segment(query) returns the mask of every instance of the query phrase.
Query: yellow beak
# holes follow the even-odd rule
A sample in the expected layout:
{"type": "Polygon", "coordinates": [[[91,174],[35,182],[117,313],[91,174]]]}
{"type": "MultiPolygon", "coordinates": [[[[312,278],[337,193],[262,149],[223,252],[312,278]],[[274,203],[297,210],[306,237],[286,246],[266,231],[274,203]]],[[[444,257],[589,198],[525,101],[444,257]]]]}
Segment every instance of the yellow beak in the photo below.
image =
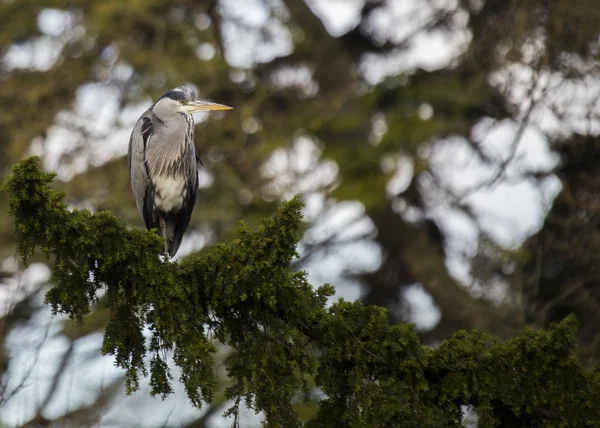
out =
{"type": "Polygon", "coordinates": [[[190,113],[199,112],[209,111],[226,110],[230,110],[234,108],[221,104],[211,102],[207,101],[196,100],[189,103],[183,106],[184,110],[190,113]]]}

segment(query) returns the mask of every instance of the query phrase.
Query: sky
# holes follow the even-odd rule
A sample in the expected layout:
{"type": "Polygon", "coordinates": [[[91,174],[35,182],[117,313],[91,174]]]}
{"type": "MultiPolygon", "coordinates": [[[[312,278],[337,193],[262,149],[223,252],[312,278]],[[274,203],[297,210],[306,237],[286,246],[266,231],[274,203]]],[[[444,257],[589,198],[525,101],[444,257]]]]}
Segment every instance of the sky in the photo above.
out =
{"type": "MultiPolygon", "coordinates": [[[[552,174],[537,184],[523,175],[532,171],[551,171],[559,159],[550,151],[548,136],[581,131],[597,133],[600,125],[593,120],[583,120],[581,112],[600,96],[600,84],[592,79],[579,86],[558,90],[553,87],[559,77],[547,75],[544,87],[556,89],[533,111],[532,118],[525,127],[515,122],[484,119],[473,128],[473,138],[487,157],[483,159],[464,138],[450,138],[431,142],[422,155],[435,166],[436,176],[420,175],[419,182],[426,196],[427,212],[417,212],[396,195],[407,186],[413,175],[412,160],[402,156],[382,160],[381,170],[394,173],[387,190],[397,212],[410,221],[417,221],[426,216],[435,219],[448,237],[446,262],[452,275],[466,286],[471,285],[470,258],[476,253],[481,229],[505,248],[517,248],[526,238],[537,231],[560,188],[560,181],[552,174]],[[472,218],[456,207],[455,195],[472,209],[472,218]],[[556,105],[566,110],[566,121],[555,116],[556,105]],[[494,180],[502,164],[506,165],[506,175],[494,180]]],[[[352,300],[362,296],[359,284],[339,279],[345,270],[366,271],[377,268],[382,254],[372,238],[377,232],[359,201],[331,202],[319,188],[335,181],[339,170],[335,162],[321,158],[319,143],[308,136],[298,136],[290,149],[278,149],[266,160],[261,173],[272,182],[265,188],[265,197],[287,197],[299,192],[305,197],[307,219],[317,221],[307,232],[299,251],[305,250],[313,241],[336,235],[339,240],[354,239],[306,266],[312,284],[329,282],[337,286],[337,296],[352,300]]],[[[137,118],[153,101],[149,99],[119,112],[117,90],[96,82],[79,87],[73,111],[61,113],[45,139],[32,140],[31,153],[44,155],[44,168],[58,172],[61,179],[69,179],[92,165],[97,166],[126,153],[129,134],[137,118]],[[68,163],[60,162],[62,155],[77,145],[79,137],[63,126],[73,122],[93,133],[87,150],[68,163]]],[[[31,370],[30,383],[0,410],[0,419],[13,426],[30,418],[51,380],[52,370],[68,344],[59,334],[61,320],[44,310],[28,325],[12,332],[8,342],[13,362],[10,378],[15,383],[31,370]]],[[[290,52],[292,36],[282,23],[267,14],[261,0],[221,0],[221,13],[229,18],[223,28],[226,44],[226,59],[234,68],[231,79],[243,78],[245,68],[290,52]],[[265,45],[261,30],[271,35],[265,45]],[[245,23],[243,31],[235,22],[245,23]]],[[[407,50],[384,57],[370,56],[361,63],[359,71],[370,84],[419,66],[429,70],[448,66],[461,52],[470,39],[464,15],[456,14],[451,32],[419,35],[407,50]]],[[[52,400],[48,417],[93,401],[99,388],[120,376],[111,357],[99,357],[102,336],[98,333],[78,342],[66,377],[52,400]]],[[[31,67],[45,71],[59,56],[65,42],[73,37],[81,37],[84,31],[70,12],[46,9],[37,18],[42,37],[9,49],[3,61],[13,68],[31,67]]],[[[161,413],[174,424],[195,414],[178,382],[174,382],[176,393],[164,401],[149,398],[147,385],[142,382],[142,391],[119,400],[102,418],[102,426],[109,427],[116,421],[152,427],[161,413]]],[[[373,17],[368,28],[377,39],[399,41],[428,21],[432,4],[442,8],[454,7],[454,1],[410,2],[389,2],[389,9],[373,17]]],[[[332,35],[342,35],[357,24],[363,0],[309,0],[309,4],[332,35]]],[[[528,89],[535,76],[525,64],[499,70],[489,79],[525,112],[528,105],[543,89],[528,96],[528,89]]],[[[36,263],[5,284],[0,291],[0,304],[5,312],[10,303],[50,278],[48,268],[36,263]]],[[[441,315],[421,285],[415,283],[406,293],[412,320],[421,330],[434,327],[441,315]]],[[[316,89],[308,70],[288,70],[278,84],[303,84],[307,93],[316,89]]],[[[178,259],[212,241],[209,230],[185,237],[178,259]]],[[[204,42],[197,49],[198,62],[212,58],[215,48],[204,42]]],[[[374,144],[386,131],[385,119],[374,118],[374,144]]],[[[126,77],[132,70],[125,63],[112,67],[116,76],[126,77]]],[[[419,110],[424,121],[436,114],[432,107],[424,103],[419,110]]],[[[246,132],[256,132],[260,124],[251,121],[242,125],[246,132]]],[[[213,427],[231,425],[217,415],[212,420],[213,427]]],[[[277,15],[284,17],[286,12],[278,1],[272,0],[277,15]]],[[[200,185],[210,186],[213,177],[203,172],[200,185]]],[[[17,270],[15,259],[3,260],[3,267],[17,270]]],[[[198,16],[196,26],[211,25],[207,16],[198,16]]],[[[261,418],[247,413],[245,427],[261,418]]],[[[501,283],[493,298],[503,299],[501,283]]],[[[196,122],[209,120],[208,115],[197,116],[196,122]]]]}

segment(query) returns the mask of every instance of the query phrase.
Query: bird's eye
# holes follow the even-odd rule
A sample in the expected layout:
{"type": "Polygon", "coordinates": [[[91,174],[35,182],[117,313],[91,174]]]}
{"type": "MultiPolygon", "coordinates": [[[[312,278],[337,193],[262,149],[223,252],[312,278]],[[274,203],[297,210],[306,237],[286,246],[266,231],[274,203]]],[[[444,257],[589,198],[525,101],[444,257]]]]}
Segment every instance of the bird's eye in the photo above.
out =
{"type": "Polygon", "coordinates": [[[180,104],[183,104],[181,105],[185,104],[185,100],[180,100],[180,104]]]}

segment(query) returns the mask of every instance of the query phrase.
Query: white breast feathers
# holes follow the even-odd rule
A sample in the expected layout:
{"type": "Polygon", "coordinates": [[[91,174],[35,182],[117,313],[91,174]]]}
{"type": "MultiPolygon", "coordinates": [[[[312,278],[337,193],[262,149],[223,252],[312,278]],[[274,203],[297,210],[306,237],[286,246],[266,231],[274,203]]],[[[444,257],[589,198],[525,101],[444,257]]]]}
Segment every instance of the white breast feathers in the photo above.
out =
{"type": "Polygon", "coordinates": [[[155,194],[154,203],[156,208],[165,213],[179,211],[183,203],[186,191],[185,188],[185,179],[182,177],[171,177],[162,175],[154,176],[152,180],[155,186],[155,194]]]}

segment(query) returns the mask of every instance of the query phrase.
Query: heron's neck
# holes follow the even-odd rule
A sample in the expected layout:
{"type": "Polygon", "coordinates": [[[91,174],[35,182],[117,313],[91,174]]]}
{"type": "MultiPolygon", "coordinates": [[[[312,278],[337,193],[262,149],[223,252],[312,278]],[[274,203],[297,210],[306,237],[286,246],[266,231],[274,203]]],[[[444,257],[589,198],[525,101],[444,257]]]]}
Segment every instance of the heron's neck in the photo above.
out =
{"type": "Polygon", "coordinates": [[[156,117],[157,120],[154,126],[154,133],[146,152],[146,156],[149,163],[151,175],[169,175],[179,170],[186,152],[193,148],[194,135],[193,118],[189,115],[178,114],[166,120],[156,117]]]}

